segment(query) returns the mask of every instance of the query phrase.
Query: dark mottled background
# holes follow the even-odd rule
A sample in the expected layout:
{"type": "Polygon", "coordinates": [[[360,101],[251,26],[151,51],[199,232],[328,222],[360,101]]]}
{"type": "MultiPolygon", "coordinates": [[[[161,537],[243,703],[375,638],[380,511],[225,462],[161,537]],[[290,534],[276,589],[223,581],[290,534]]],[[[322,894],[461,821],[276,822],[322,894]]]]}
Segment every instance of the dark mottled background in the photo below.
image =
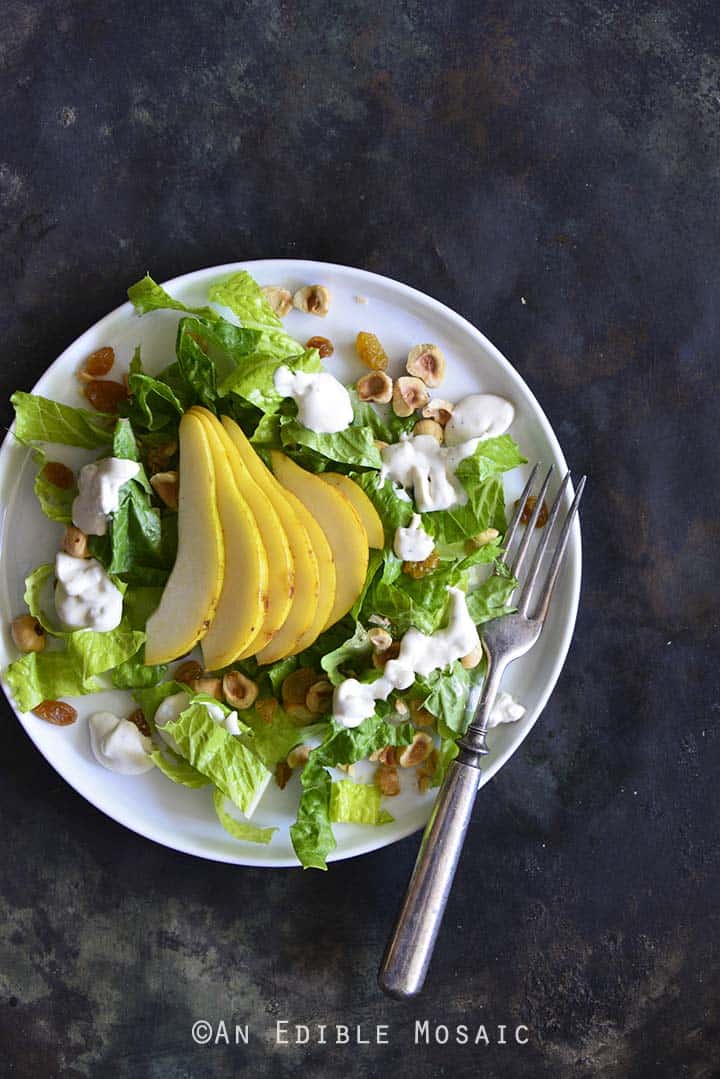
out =
{"type": "Polygon", "coordinates": [[[7,393],[31,384],[73,337],[122,300],[124,287],[149,267],[160,280],[203,265],[271,255],[303,256],[359,265],[406,281],[465,313],[509,356],[542,400],[574,469],[591,475],[584,516],[585,582],[576,638],[564,673],[541,725],[482,796],[426,993],[415,1005],[389,1002],[375,989],[375,967],[416,851],[417,838],[322,874],[251,871],[191,860],[136,838],[89,807],[39,757],[4,703],[1,723],[0,1074],[15,1076],[185,1077],[230,1075],[307,1076],[706,1077],[719,1074],[718,606],[717,407],[719,325],[720,17],[715,2],[562,0],[348,3],[157,3],[5,0],[0,38],[1,107],[0,192],[2,423],[10,422],[7,393]],[[300,1022],[390,1022],[389,1048],[276,1048],[267,1036],[277,1016],[300,1022]],[[529,1046],[411,1047],[414,1018],[530,1025],[529,1046]],[[251,1022],[249,1048],[193,1048],[189,1025],[199,1017],[251,1022]]]}

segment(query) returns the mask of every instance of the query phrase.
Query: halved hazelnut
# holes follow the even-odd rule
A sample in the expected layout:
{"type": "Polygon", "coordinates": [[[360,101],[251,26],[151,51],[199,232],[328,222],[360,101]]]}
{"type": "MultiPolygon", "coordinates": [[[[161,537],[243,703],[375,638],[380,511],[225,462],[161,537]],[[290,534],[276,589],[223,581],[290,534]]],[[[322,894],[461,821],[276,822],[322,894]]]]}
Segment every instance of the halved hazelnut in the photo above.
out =
{"type": "Polygon", "coordinates": [[[479,642],[472,651],[465,656],[461,658],[461,664],[464,668],[469,670],[474,669],[479,665],[482,659],[483,653],[482,645],[479,642]]]}
{"type": "Polygon", "coordinates": [[[380,453],[390,445],[385,441],[377,439],[373,441],[375,446],[380,453]]]}
{"type": "Polygon", "coordinates": [[[422,411],[422,417],[434,420],[444,428],[449,421],[454,411],[454,405],[452,402],[438,398],[431,398],[422,411]]]}
{"type": "Polygon", "coordinates": [[[384,629],[379,627],[375,627],[368,631],[368,638],[372,645],[375,652],[381,653],[390,648],[393,642],[391,634],[384,629]]]}
{"type": "Polygon", "coordinates": [[[76,558],[84,559],[89,558],[88,535],[74,525],[67,525],[62,539],[61,548],[66,554],[76,558]]]}
{"type": "Polygon", "coordinates": [[[176,440],[170,440],[170,441],[150,446],[147,451],[147,462],[148,468],[151,474],[162,473],[171,459],[178,449],[178,444],[176,440]]]}
{"type": "Polygon", "coordinates": [[[191,689],[194,694],[202,694],[213,697],[219,701],[223,701],[223,681],[218,677],[208,676],[204,676],[193,680],[189,684],[191,689]]]}
{"type": "Polygon", "coordinates": [[[274,286],[265,286],[261,289],[274,313],[281,318],[285,317],[291,309],[293,302],[293,298],[290,292],[282,287],[274,286]]]}
{"type": "Polygon", "coordinates": [[[25,614],[13,620],[11,624],[11,636],[18,650],[24,653],[40,652],[45,648],[46,638],[43,628],[37,619],[30,614],[25,614]]]}
{"type": "Polygon", "coordinates": [[[293,305],[298,309],[304,312],[324,318],[328,314],[330,299],[330,292],[322,285],[310,285],[297,290],[293,297],[293,305]]]}
{"type": "Polygon", "coordinates": [[[444,431],[442,426],[434,420],[430,419],[422,419],[415,424],[412,433],[414,436],[425,435],[429,435],[434,438],[441,444],[444,440],[444,431]]]}
{"type": "Polygon", "coordinates": [[[177,471],[169,471],[165,472],[157,473],[150,478],[150,483],[158,496],[169,508],[177,510],[178,506],[179,482],[177,471]]]}
{"type": "Polygon", "coordinates": [[[310,668],[299,668],[288,675],[282,683],[281,691],[282,703],[286,710],[293,706],[304,706],[307,694],[311,686],[318,681],[318,674],[310,668]]]}
{"type": "Polygon", "coordinates": [[[487,528],[469,539],[468,544],[472,549],[477,549],[486,545],[492,542],[498,538],[500,534],[498,530],[494,528],[487,528]]]}
{"type": "Polygon", "coordinates": [[[328,679],[321,679],[312,684],[308,690],[305,699],[305,707],[314,715],[329,714],[332,709],[332,703],[334,688],[328,679]]]}
{"type": "Polygon", "coordinates": [[[426,760],[432,751],[433,747],[433,741],[431,735],[421,731],[415,733],[412,743],[403,750],[399,757],[399,763],[401,767],[413,767],[426,760]]]}
{"type": "Polygon", "coordinates": [[[236,670],[230,670],[222,678],[222,688],[226,703],[237,710],[243,710],[251,707],[255,702],[258,696],[258,684],[241,672],[236,670]]]}
{"type": "Polygon", "coordinates": [[[377,761],[389,767],[393,767],[397,766],[398,760],[398,752],[395,746],[388,745],[373,752],[370,756],[369,760],[373,762],[377,761]]]}
{"type": "Polygon", "coordinates": [[[410,709],[410,716],[412,721],[416,726],[423,727],[433,727],[436,722],[436,717],[427,709],[423,707],[417,699],[411,699],[409,703],[410,709]]]}
{"type": "Polygon", "coordinates": [[[415,346],[408,354],[406,368],[410,374],[419,377],[427,386],[434,387],[438,386],[444,379],[446,363],[443,353],[436,345],[427,343],[415,346]]]}
{"type": "Polygon", "coordinates": [[[416,377],[401,376],[394,384],[392,396],[392,409],[398,417],[406,417],[427,404],[429,397],[426,385],[422,380],[416,377]]]}
{"type": "Polygon", "coordinates": [[[396,659],[400,654],[401,641],[393,641],[387,648],[382,651],[374,651],[372,657],[372,664],[378,669],[383,669],[388,661],[392,659],[396,659]]]}
{"type": "Polygon", "coordinates": [[[391,797],[398,795],[400,792],[400,782],[397,767],[380,764],[377,769],[374,776],[374,782],[384,796],[391,797]]]}
{"type": "Polygon", "coordinates": [[[356,387],[360,400],[381,403],[389,403],[393,395],[393,381],[384,371],[372,371],[358,379],[356,387]]]}

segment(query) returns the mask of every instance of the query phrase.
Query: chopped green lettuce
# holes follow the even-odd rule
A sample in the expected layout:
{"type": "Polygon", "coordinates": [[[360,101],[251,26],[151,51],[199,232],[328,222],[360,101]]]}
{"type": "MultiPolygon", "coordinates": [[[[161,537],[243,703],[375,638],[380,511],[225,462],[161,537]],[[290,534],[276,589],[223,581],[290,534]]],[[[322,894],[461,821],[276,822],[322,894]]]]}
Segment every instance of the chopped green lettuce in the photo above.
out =
{"type": "Polygon", "coordinates": [[[257,346],[259,352],[272,356],[277,360],[283,360],[303,351],[302,347],[284,332],[281,321],[272,309],[261,288],[247,272],[242,271],[212,286],[209,291],[209,297],[211,301],[230,309],[244,327],[261,331],[261,336],[257,346]]]}
{"type": "Polygon", "coordinates": [[[269,777],[269,772],[259,758],[235,736],[213,721],[204,707],[198,703],[193,703],[174,721],[170,722],[163,728],[176,742],[184,758],[200,772],[205,775],[244,813],[252,810],[259,790],[265,786],[269,777]]]}
{"type": "Polygon", "coordinates": [[[355,627],[353,635],[332,651],[327,652],[321,659],[321,665],[333,685],[338,685],[344,678],[357,675],[358,671],[368,666],[367,662],[372,652],[372,644],[364,627],[358,622],[355,627]]]}
{"type": "MultiPolygon", "coordinates": [[[[351,465],[355,468],[364,467],[374,469],[381,469],[382,459],[378,450],[374,443],[374,436],[371,428],[350,426],[346,430],[333,434],[318,433],[303,426],[295,419],[289,417],[283,420],[281,427],[281,441],[284,448],[291,450],[299,446],[312,451],[322,459],[351,465]]],[[[313,470],[321,471],[328,466],[321,459],[313,470]]],[[[313,467],[314,462],[305,456],[299,463],[313,467]]]]}
{"type": "Polygon", "coordinates": [[[127,289],[128,297],[139,315],[143,315],[149,312],[161,309],[171,309],[200,315],[209,319],[218,318],[217,313],[211,308],[206,306],[195,308],[189,307],[171,296],[147,274],[146,276],[127,289]]]}
{"type": "Polygon", "coordinates": [[[202,788],[210,784],[211,780],[174,752],[166,745],[161,749],[155,749],[150,755],[156,766],[173,782],[194,789],[202,788]]]}
{"type": "Polygon", "coordinates": [[[347,779],[331,783],[329,814],[330,822],[339,822],[377,825],[394,822],[394,817],[381,808],[381,792],[375,785],[359,784],[347,779]]]}
{"type": "Polygon", "coordinates": [[[225,807],[225,797],[222,791],[216,789],[213,794],[214,809],[223,828],[232,836],[238,840],[263,844],[267,844],[271,841],[273,834],[277,831],[277,827],[270,827],[262,828],[251,824],[246,821],[238,821],[225,807]]]}
{"type": "Polygon", "coordinates": [[[15,410],[15,425],[14,434],[19,441],[26,444],[37,442],[56,443],[91,449],[110,445],[115,417],[103,413],[90,411],[62,404],[38,395],[17,391],[9,398],[15,410]]]}
{"type": "MultiPolygon", "coordinates": [[[[258,408],[265,414],[271,414],[278,411],[284,399],[275,388],[274,376],[281,363],[276,357],[258,352],[243,359],[222,382],[218,388],[219,395],[224,398],[231,394],[237,395],[258,408]]],[[[322,368],[317,350],[311,348],[283,362],[293,371],[317,372],[322,368]]]]}

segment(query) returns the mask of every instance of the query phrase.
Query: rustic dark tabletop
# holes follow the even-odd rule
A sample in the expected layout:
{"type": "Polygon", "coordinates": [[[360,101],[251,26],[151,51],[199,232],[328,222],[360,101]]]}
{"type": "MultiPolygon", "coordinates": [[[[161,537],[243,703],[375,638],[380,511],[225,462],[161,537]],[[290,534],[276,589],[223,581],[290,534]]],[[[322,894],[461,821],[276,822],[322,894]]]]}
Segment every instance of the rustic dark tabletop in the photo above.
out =
{"type": "Polygon", "coordinates": [[[584,585],[574,645],[543,720],[481,797],[425,994],[412,1005],[389,1002],[375,987],[376,966],[417,849],[417,837],[322,874],[242,869],[189,859],[134,836],[84,803],[37,753],[3,701],[0,725],[0,1074],[38,1079],[49,1077],[333,1076],[668,1077],[717,1075],[720,1065],[718,627],[718,461],[720,16],[712,0],[531,0],[357,3],[166,3],[5,0],[0,41],[0,297],[2,423],[10,422],[9,392],[30,386],[68,342],[123,299],[124,288],[148,268],[160,280],[203,266],[271,255],[317,258],[369,268],[419,287],[469,317],[504,351],[541,399],[574,469],[591,477],[584,510],[584,585]],[[346,1024],[375,1041],[377,1024],[388,1024],[387,1045],[319,1044],[316,1023],[346,1024]],[[308,1046],[275,1044],[276,1020],[310,1026],[308,1046]],[[249,1045],[223,1045],[223,1024],[249,1026],[249,1045]],[[194,1045],[190,1028],[200,1018],[212,1023],[214,1045],[194,1045]],[[415,1022],[426,1020],[432,1044],[414,1044],[415,1022]],[[517,1025],[528,1027],[527,1045],[515,1041],[517,1025]]]}

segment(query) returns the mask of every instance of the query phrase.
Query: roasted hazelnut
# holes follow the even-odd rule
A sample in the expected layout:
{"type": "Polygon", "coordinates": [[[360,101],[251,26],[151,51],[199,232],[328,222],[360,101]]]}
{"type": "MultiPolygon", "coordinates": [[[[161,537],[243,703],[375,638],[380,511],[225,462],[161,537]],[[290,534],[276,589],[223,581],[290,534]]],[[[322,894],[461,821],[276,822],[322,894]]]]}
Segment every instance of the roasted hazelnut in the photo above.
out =
{"type": "Polygon", "coordinates": [[[412,348],[408,354],[406,368],[410,374],[419,377],[427,386],[436,387],[444,380],[446,366],[445,358],[441,350],[435,344],[421,344],[412,348]]]}
{"type": "Polygon", "coordinates": [[[264,286],[261,290],[273,311],[279,318],[285,317],[289,312],[293,304],[293,298],[290,292],[282,287],[274,286],[264,286]]]}
{"type": "Polygon", "coordinates": [[[166,472],[157,473],[150,478],[150,482],[158,497],[170,508],[174,510],[178,509],[179,482],[178,471],[168,471],[166,472]]]}
{"type": "Polygon", "coordinates": [[[477,549],[486,545],[492,542],[498,538],[500,534],[498,530],[492,527],[486,529],[472,537],[468,540],[468,544],[472,549],[477,549]]]}
{"type": "Polygon", "coordinates": [[[330,299],[330,292],[322,285],[310,285],[297,290],[293,297],[293,305],[301,311],[324,318],[328,314],[330,299]]]}
{"type": "Polygon", "coordinates": [[[454,411],[454,406],[452,402],[438,398],[431,398],[422,411],[423,418],[435,420],[443,429],[449,421],[454,411]]]}
{"type": "Polygon", "coordinates": [[[194,694],[202,694],[213,697],[221,702],[224,699],[222,678],[211,676],[204,676],[196,679],[189,683],[191,689],[194,694]]]}
{"type": "Polygon", "coordinates": [[[368,637],[375,652],[382,653],[386,651],[390,648],[393,642],[392,637],[388,631],[383,628],[375,627],[368,631],[368,637]]]}
{"type": "Polygon", "coordinates": [[[67,525],[63,537],[61,544],[61,549],[67,554],[73,557],[81,559],[85,559],[89,557],[88,535],[74,525],[67,525]]]}
{"type": "Polygon", "coordinates": [[[161,473],[165,470],[167,465],[178,449],[178,444],[176,440],[170,440],[170,441],[150,446],[147,451],[147,461],[148,469],[151,474],[161,473]]]}
{"type": "Polygon", "coordinates": [[[397,767],[379,764],[374,776],[374,782],[384,796],[391,797],[398,795],[400,792],[400,781],[397,767]]]}
{"type": "Polygon", "coordinates": [[[383,669],[388,661],[397,658],[400,652],[401,645],[401,641],[393,641],[387,648],[382,651],[374,651],[372,657],[372,664],[378,669],[383,669]]]}
{"type": "Polygon", "coordinates": [[[291,750],[287,757],[287,764],[292,769],[304,766],[307,762],[312,746],[305,744],[301,744],[291,750]]]}
{"type": "Polygon", "coordinates": [[[357,392],[360,400],[381,403],[388,403],[393,397],[393,384],[391,378],[383,371],[378,370],[370,372],[360,378],[356,384],[357,392]]]}
{"type": "Polygon", "coordinates": [[[299,668],[288,675],[282,683],[281,691],[282,703],[286,710],[293,706],[304,706],[307,694],[311,686],[318,681],[318,674],[310,668],[299,668]]]}
{"type": "Polygon", "coordinates": [[[426,405],[429,399],[427,388],[424,382],[418,378],[403,376],[396,380],[393,388],[392,401],[392,409],[398,417],[406,417],[426,405]]]}
{"type": "Polygon", "coordinates": [[[38,620],[30,614],[25,614],[13,620],[11,624],[11,636],[18,650],[24,653],[41,652],[46,646],[46,637],[42,626],[38,620]]]}
{"type": "Polygon", "coordinates": [[[305,700],[305,706],[311,714],[315,715],[328,714],[332,709],[332,702],[334,689],[331,683],[326,679],[320,679],[309,687],[305,700]]]}
{"type": "Polygon", "coordinates": [[[243,710],[251,707],[255,702],[258,696],[258,684],[241,672],[234,669],[225,673],[222,680],[222,687],[225,700],[228,705],[237,710],[243,710]]]}
{"type": "Polygon", "coordinates": [[[430,419],[422,419],[415,424],[412,432],[413,436],[425,435],[429,435],[436,439],[439,444],[442,444],[444,440],[444,431],[442,426],[434,420],[430,419]]]}
{"type": "Polygon", "coordinates": [[[404,768],[416,766],[427,759],[433,748],[433,743],[432,736],[419,730],[415,735],[411,744],[403,749],[398,760],[399,765],[404,768]]]}
{"type": "Polygon", "coordinates": [[[483,651],[481,643],[478,643],[472,651],[465,656],[461,658],[461,664],[464,668],[469,670],[474,669],[480,664],[483,656],[483,651]]]}

